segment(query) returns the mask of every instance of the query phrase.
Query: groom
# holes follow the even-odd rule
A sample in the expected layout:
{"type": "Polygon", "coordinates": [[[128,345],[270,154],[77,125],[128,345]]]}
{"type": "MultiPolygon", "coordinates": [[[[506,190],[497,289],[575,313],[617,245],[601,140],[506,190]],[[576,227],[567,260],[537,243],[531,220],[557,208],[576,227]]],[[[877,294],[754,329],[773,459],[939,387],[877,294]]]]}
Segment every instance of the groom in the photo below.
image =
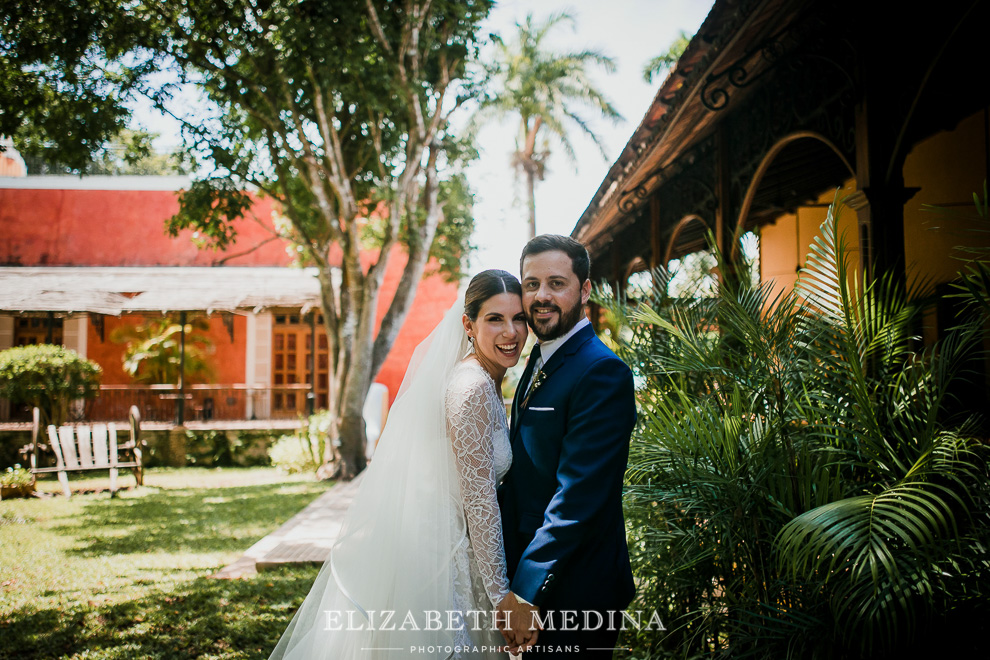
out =
{"type": "Polygon", "coordinates": [[[635,594],[625,536],[621,497],[630,437],[636,418],[633,381],[629,368],[598,339],[583,311],[590,295],[590,258],[582,244],[568,237],[544,234],[529,241],[521,256],[523,308],[538,340],[516,391],[511,418],[512,467],[498,490],[509,578],[519,603],[510,618],[518,639],[524,638],[534,613],[542,626],[536,646],[526,657],[611,657],[623,611],[635,594]]]}

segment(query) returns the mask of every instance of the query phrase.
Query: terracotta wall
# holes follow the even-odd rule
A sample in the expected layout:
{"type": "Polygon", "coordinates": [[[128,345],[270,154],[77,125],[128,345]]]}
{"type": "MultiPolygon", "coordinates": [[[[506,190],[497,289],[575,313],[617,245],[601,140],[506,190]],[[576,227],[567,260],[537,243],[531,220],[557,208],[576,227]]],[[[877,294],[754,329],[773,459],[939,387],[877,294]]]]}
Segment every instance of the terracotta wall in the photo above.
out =
{"type": "Polygon", "coordinates": [[[272,236],[270,229],[273,204],[270,199],[257,199],[253,211],[260,222],[244,219],[235,224],[238,234],[235,246],[225,252],[198,249],[192,232],[186,231],[176,238],[169,238],[164,232],[165,221],[178,211],[178,202],[174,191],[46,189],[0,188],[0,265],[144,266],[158,265],[177,266],[214,266],[226,257],[231,257],[223,265],[252,266],[277,266],[291,263],[283,241],[277,240],[263,243],[272,236]]]}
{"type": "MultiPolygon", "coordinates": [[[[224,252],[198,249],[193,232],[185,231],[176,239],[164,234],[164,222],[179,209],[175,191],[44,189],[0,188],[0,264],[30,266],[43,265],[86,266],[205,266],[221,264],[235,266],[281,266],[291,263],[284,241],[271,240],[273,204],[269,199],[257,199],[253,212],[257,220],[238,221],[236,243],[224,252]]],[[[434,275],[421,281],[410,312],[376,381],[385,384],[393,401],[415,346],[426,337],[456,298],[457,287],[434,275]]],[[[219,316],[212,319],[210,334],[214,341],[218,383],[244,383],[245,318],[237,316],[233,344],[219,316]]],[[[91,323],[88,340],[88,355],[103,366],[107,385],[131,382],[121,368],[122,348],[109,340],[114,327],[140,319],[106,317],[105,340],[101,342],[91,323]]],[[[407,255],[397,248],[387,269],[378,306],[378,323],[383,317],[398,284],[407,255]]],[[[361,262],[366,268],[377,255],[365,254],[361,262]]]]}

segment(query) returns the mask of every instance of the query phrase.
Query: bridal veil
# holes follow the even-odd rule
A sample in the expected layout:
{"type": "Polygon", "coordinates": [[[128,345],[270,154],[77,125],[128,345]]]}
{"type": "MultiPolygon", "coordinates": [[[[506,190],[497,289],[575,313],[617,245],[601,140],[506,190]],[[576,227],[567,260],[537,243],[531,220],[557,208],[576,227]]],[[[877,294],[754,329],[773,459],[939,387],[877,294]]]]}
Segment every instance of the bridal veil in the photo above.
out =
{"type": "Polygon", "coordinates": [[[341,532],[310,591],[272,653],[271,659],[337,660],[351,658],[366,660],[411,657],[445,657],[455,638],[446,618],[453,609],[452,557],[467,540],[459,493],[458,473],[445,430],[444,397],[448,377],[469,348],[462,322],[462,306],[456,302],[433,332],[416,348],[372,460],[345,518],[341,532]],[[433,647],[433,653],[412,652],[433,647]]]}

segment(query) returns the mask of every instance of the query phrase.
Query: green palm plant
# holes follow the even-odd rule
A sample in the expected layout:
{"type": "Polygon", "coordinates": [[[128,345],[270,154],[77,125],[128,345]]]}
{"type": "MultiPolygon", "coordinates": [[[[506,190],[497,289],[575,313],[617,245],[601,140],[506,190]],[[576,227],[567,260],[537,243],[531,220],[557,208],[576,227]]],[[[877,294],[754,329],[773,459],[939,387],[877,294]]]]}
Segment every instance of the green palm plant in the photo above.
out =
{"type": "Polygon", "coordinates": [[[947,390],[982,327],[966,323],[935,347],[915,353],[912,329],[921,308],[891,280],[864,281],[853,271],[837,229],[834,204],[794,292],[774,294],[771,284],[754,284],[736,268],[720,269],[735,276],[721,283],[712,299],[673,298],[657,288],[649,304],[598,297],[615,322],[611,335],[638,377],[640,420],[629,457],[627,513],[641,609],[655,609],[667,618],[667,633],[632,634],[625,640],[645,656],[817,657],[884,656],[917,638],[926,625],[969,608],[988,594],[987,527],[982,522],[989,501],[985,446],[971,437],[971,420],[954,417],[947,390]]]}
{"type": "MultiPolygon", "coordinates": [[[[969,247],[962,249],[972,255],[967,261],[961,275],[959,284],[960,295],[968,306],[986,319],[990,317],[990,248],[984,247],[969,247]]],[[[975,192],[973,196],[977,222],[974,229],[981,234],[986,234],[988,230],[986,223],[990,218],[990,199],[986,179],[983,185],[982,198],[975,192]]]]}
{"type": "Polygon", "coordinates": [[[581,112],[589,108],[601,116],[616,123],[622,117],[589,76],[589,67],[600,66],[610,74],[616,69],[613,59],[594,49],[559,52],[547,47],[548,36],[561,25],[576,22],[569,13],[554,13],[538,24],[529,13],[523,23],[517,23],[518,33],[511,42],[497,41],[494,61],[488,71],[495,91],[483,100],[477,118],[519,116],[519,128],[513,160],[514,167],[525,179],[531,237],[536,235],[535,182],[543,179],[550,148],[548,134],[553,136],[573,163],[577,161],[576,153],[569,133],[575,127],[592,141],[606,158],[603,144],[581,112]]]}
{"type": "MultiPolygon", "coordinates": [[[[161,384],[178,382],[181,358],[181,323],[169,316],[158,319],[150,319],[141,324],[121,326],[111,333],[111,341],[124,344],[123,368],[136,382],[161,384]]],[[[209,380],[214,372],[208,358],[213,351],[213,344],[208,334],[209,322],[205,317],[190,317],[185,326],[186,337],[184,363],[184,373],[186,381],[209,380]]]]}

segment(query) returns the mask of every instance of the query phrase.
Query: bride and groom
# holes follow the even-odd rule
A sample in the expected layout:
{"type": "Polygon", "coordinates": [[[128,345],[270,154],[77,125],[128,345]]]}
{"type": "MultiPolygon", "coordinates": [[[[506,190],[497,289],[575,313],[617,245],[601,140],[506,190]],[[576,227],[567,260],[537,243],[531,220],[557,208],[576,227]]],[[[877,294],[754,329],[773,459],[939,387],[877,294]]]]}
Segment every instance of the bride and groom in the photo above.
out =
{"type": "Polygon", "coordinates": [[[376,450],[376,454],[351,505],[339,537],[312,588],[270,658],[506,658],[506,649],[522,650],[526,657],[610,657],[618,635],[616,619],[634,594],[623,522],[621,492],[630,436],[636,418],[631,371],[596,336],[583,311],[590,294],[590,260],[584,246],[566,236],[543,235],[528,242],[520,259],[521,282],[505,271],[488,270],[472,278],[462,305],[456,304],[414,354],[376,450]],[[539,338],[517,387],[508,424],[500,388],[506,370],[517,363],[528,334],[527,324],[539,338]]]}

